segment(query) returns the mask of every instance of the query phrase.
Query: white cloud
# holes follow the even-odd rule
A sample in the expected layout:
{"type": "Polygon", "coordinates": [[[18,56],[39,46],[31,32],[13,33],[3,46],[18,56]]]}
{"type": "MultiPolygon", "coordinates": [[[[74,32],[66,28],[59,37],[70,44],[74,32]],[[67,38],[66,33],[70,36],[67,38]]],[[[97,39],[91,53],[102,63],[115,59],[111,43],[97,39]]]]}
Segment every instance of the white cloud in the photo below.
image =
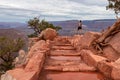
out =
{"type": "Polygon", "coordinates": [[[108,10],[107,12],[105,7],[107,4],[107,0],[98,0],[100,1],[96,0],[18,0],[20,1],[14,0],[0,0],[0,11],[1,9],[0,15],[4,15],[2,14],[6,15],[1,18],[7,19],[7,17],[9,18],[14,17],[11,19],[15,20],[18,19],[18,22],[20,17],[23,20],[21,21],[25,21],[25,20],[35,16],[39,16],[39,14],[42,18],[44,17],[48,20],[60,20],[77,19],[95,19],[110,18],[114,18],[114,17],[110,15],[113,15],[113,12],[109,11],[108,10]]]}

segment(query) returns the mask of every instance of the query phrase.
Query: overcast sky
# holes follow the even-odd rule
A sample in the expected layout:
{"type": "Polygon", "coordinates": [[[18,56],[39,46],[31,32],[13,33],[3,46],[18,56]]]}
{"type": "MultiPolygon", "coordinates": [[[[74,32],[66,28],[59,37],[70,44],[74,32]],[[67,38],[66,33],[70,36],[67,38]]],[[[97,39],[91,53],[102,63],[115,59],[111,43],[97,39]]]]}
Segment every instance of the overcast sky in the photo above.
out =
{"type": "Polygon", "coordinates": [[[40,18],[44,19],[44,18],[48,21],[52,21],[69,20],[86,20],[103,19],[111,19],[115,18],[114,12],[109,10],[106,10],[106,5],[108,4],[107,0],[0,0],[0,21],[9,21],[24,22],[30,19],[31,18],[40,16],[40,18]]]}

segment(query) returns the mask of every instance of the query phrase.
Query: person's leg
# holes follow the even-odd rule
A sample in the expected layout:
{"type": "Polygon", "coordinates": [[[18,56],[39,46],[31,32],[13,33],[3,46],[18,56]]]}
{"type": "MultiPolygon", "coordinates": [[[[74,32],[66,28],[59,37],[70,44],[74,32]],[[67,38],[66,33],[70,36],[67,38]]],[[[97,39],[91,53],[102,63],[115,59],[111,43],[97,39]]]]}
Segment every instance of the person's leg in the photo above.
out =
{"type": "Polygon", "coordinates": [[[81,29],[78,31],[80,31],[79,33],[81,36],[81,29]]]}
{"type": "Polygon", "coordinates": [[[78,27],[77,35],[81,34],[80,33],[80,29],[82,28],[78,27]]]}

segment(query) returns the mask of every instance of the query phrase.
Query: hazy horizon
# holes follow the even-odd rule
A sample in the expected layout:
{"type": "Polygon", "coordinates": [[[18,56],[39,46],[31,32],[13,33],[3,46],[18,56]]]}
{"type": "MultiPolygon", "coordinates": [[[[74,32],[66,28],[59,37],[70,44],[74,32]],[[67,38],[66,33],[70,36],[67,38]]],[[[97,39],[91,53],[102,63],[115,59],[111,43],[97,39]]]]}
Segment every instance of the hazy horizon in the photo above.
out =
{"type": "MultiPolygon", "coordinates": [[[[0,22],[3,22],[4,23],[5,22],[5,23],[27,23],[27,21],[21,22],[21,21],[0,21],[0,22]]],[[[64,21],[79,21],[79,20],[57,20],[56,21],[54,20],[54,21],[48,21],[48,22],[62,22],[63,21],[64,22],[64,21]]],[[[96,21],[96,20],[116,20],[116,19],[93,19],[93,20],[82,20],[82,21],[96,21]]],[[[47,21],[47,20],[46,20],[47,21]]]]}
{"type": "Polygon", "coordinates": [[[40,19],[44,19],[48,21],[58,21],[75,20],[88,20],[105,19],[115,19],[115,17],[114,12],[110,10],[106,10],[106,6],[108,3],[108,1],[106,0],[99,0],[99,3],[98,0],[51,0],[53,1],[47,0],[19,0],[21,1],[13,0],[1,0],[0,5],[0,11],[1,9],[0,16],[0,22],[25,22],[34,17],[40,17],[40,19]]]}

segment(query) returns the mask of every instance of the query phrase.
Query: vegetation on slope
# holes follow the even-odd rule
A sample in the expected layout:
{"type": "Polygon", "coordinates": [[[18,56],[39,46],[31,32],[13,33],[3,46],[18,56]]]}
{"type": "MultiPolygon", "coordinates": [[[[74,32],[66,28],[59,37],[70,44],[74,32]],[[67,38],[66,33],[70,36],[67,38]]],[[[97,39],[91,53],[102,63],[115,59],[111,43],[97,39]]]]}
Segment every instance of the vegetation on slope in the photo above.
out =
{"type": "Polygon", "coordinates": [[[13,68],[14,67],[13,62],[16,56],[15,56],[18,51],[24,46],[24,43],[22,39],[18,38],[19,39],[13,39],[15,40],[5,37],[0,37],[0,70],[1,72],[6,71],[13,68]]]}
{"type": "Polygon", "coordinates": [[[34,18],[29,20],[28,22],[28,26],[35,31],[34,32],[34,33],[28,36],[29,37],[34,37],[35,35],[35,37],[41,33],[41,32],[47,28],[51,28],[57,30],[58,31],[63,28],[59,27],[61,26],[55,26],[51,23],[48,22],[43,19],[44,20],[38,20],[40,19],[36,17],[34,18]]]}

